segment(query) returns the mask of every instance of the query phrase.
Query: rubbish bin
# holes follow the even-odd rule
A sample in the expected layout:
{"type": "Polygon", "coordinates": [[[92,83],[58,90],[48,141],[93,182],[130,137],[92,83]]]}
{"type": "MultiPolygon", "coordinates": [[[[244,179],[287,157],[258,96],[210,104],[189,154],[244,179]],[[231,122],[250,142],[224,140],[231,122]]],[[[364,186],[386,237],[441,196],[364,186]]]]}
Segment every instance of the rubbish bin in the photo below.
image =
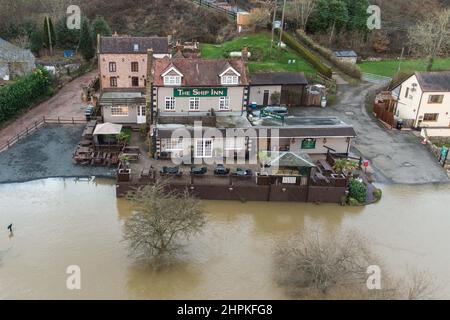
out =
{"type": "Polygon", "coordinates": [[[397,121],[396,128],[397,130],[401,130],[403,127],[403,121],[402,119],[398,119],[397,121]]]}

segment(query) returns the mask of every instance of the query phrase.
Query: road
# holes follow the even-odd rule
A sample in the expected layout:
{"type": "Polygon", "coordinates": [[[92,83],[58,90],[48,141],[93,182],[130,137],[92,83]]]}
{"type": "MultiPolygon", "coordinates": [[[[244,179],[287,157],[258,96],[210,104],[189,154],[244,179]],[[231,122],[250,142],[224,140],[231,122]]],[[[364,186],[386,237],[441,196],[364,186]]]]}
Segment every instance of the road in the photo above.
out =
{"type": "Polygon", "coordinates": [[[369,160],[377,182],[386,183],[409,184],[448,183],[450,180],[445,171],[425,146],[421,145],[418,139],[411,132],[394,130],[387,130],[375,119],[368,113],[365,107],[365,98],[368,92],[375,89],[377,85],[364,83],[358,86],[343,85],[339,86],[338,95],[339,99],[335,105],[324,109],[315,107],[301,108],[296,108],[292,113],[299,116],[336,116],[345,122],[354,126],[358,136],[354,142],[353,152],[369,160]]]}
{"type": "Polygon", "coordinates": [[[48,100],[40,104],[23,114],[16,120],[1,130],[0,131],[0,145],[5,144],[7,140],[11,139],[19,132],[32,125],[35,121],[39,121],[45,116],[84,117],[84,106],[81,100],[82,86],[86,85],[97,75],[98,71],[95,70],[75,79],[63,87],[58,93],[48,100]]]}

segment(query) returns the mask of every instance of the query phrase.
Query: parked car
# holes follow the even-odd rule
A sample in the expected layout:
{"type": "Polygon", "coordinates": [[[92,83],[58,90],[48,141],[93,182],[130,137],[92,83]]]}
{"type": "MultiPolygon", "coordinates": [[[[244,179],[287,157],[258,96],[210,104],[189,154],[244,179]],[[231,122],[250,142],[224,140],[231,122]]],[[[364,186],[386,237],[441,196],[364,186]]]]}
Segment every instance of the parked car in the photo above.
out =
{"type": "Polygon", "coordinates": [[[178,177],[182,175],[182,173],[179,168],[180,167],[168,167],[164,166],[160,171],[160,174],[163,175],[174,175],[178,177]]]}
{"type": "Polygon", "coordinates": [[[195,175],[203,175],[207,173],[207,168],[205,167],[200,168],[196,167],[192,167],[191,169],[191,173],[195,175]]]}
{"type": "MultiPolygon", "coordinates": [[[[277,105],[273,105],[271,106],[267,106],[261,110],[267,112],[278,115],[287,116],[288,114],[288,110],[286,107],[277,105]]],[[[263,111],[262,113],[261,112],[262,116],[266,116],[263,111]]]]}
{"type": "Polygon", "coordinates": [[[215,169],[214,172],[215,175],[221,176],[225,176],[229,174],[231,169],[225,168],[223,164],[218,164],[215,169]]]}
{"type": "Polygon", "coordinates": [[[236,176],[242,176],[240,177],[247,176],[252,176],[252,170],[248,169],[244,169],[238,168],[237,167],[236,172],[232,173],[236,176]]]}

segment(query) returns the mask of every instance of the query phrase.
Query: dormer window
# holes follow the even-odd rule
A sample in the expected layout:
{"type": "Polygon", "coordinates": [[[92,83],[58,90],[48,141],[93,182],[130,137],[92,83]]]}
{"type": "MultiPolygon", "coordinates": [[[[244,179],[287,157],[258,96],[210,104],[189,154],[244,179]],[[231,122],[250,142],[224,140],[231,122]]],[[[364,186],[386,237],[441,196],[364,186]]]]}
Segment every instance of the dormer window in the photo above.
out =
{"type": "Polygon", "coordinates": [[[226,75],[221,77],[221,84],[224,85],[235,85],[239,84],[239,77],[237,76],[226,75]]]}
{"type": "Polygon", "coordinates": [[[134,52],[138,52],[139,50],[139,44],[134,44],[133,46],[133,50],[134,52]]]}
{"type": "Polygon", "coordinates": [[[181,76],[165,76],[164,79],[164,85],[181,85],[181,76]]]}
{"type": "Polygon", "coordinates": [[[232,67],[230,66],[219,75],[221,79],[221,84],[224,85],[237,85],[239,84],[239,80],[240,74],[232,67]]]}

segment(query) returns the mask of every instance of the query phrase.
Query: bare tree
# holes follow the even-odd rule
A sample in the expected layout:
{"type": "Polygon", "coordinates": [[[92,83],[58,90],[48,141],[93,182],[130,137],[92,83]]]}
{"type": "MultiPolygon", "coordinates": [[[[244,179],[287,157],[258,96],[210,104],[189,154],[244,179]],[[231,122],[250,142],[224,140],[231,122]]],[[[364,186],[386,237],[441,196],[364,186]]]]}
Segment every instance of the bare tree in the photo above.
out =
{"type": "Polygon", "coordinates": [[[287,13],[291,18],[293,17],[296,22],[298,28],[305,30],[309,19],[317,6],[318,0],[292,0],[289,4],[289,9],[287,13]]]}
{"type": "Polygon", "coordinates": [[[170,191],[166,183],[158,182],[156,184],[143,187],[127,194],[127,199],[132,200],[135,212],[126,220],[124,233],[124,239],[128,242],[133,254],[139,258],[152,262],[154,266],[159,267],[169,262],[171,257],[181,250],[183,246],[182,241],[201,231],[205,223],[205,217],[199,201],[186,192],[182,193],[170,191]]]}
{"type": "Polygon", "coordinates": [[[428,59],[427,70],[431,71],[433,66],[434,60],[436,57],[448,50],[450,43],[450,9],[446,9],[436,13],[430,18],[411,27],[408,32],[408,39],[412,51],[417,54],[425,57],[428,59]]]}
{"type": "Polygon", "coordinates": [[[418,270],[410,270],[409,275],[405,282],[406,284],[405,292],[406,294],[406,299],[411,300],[418,300],[431,299],[434,295],[438,288],[436,287],[434,278],[427,272],[418,270]]]}

